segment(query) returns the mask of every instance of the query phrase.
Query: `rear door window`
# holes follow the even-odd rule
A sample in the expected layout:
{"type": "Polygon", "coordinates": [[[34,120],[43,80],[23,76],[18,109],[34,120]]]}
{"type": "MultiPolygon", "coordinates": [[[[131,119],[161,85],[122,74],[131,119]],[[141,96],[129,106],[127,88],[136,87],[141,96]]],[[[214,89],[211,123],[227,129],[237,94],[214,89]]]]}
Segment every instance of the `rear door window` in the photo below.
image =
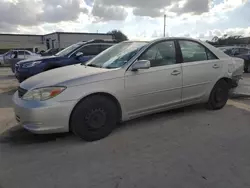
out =
{"type": "Polygon", "coordinates": [[[27,56],[31,55],[28,51],[24,51],[25,56],[27,56]]]}
{"type": "Polygon", "coordinates": [[[25,57],[24,53],[25,54],[23,50],[19,50],[18,53],[18,58],[24,59],[23,58],[25,57]]]}
{"type": "Polygon", "coordinates": [[[185,63],[189,62],[202,61],[218,59],[213,53],[202,45],[197,42],[191,41],[180,40],[179,43],[181,50],[184,64],[185,63]]]}

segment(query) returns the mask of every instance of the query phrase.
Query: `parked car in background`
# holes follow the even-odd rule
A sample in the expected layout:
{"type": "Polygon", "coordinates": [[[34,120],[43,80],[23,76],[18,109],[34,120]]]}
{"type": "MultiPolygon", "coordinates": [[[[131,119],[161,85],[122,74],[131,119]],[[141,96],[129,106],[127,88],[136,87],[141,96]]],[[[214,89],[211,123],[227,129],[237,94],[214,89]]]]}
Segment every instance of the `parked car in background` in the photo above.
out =
{"type": "Polygon", "coordinates": [[[17,121],[26,129],[35,133],[49,133],[73,131],[77,135],[83,139],[89,141],[101,139],[109,135],[116,126],[118,122],[128,120],[153,113],[198,103],[206,103],[208,108],[215,110],[223,108],[228,99],[229,91],[232,83],[233,73],[238,74],[243,74],[243,60],[239,59],[237,64],[232,58],[216,48],[204,42],[188,38],[164,38],[148,42],[144,42],[128,41],[117,44],[106,50],[89,61],[85,64],[74,65],[45,72],[30,78],[22,83],[13,97],[15,113],[17,121]]]}
{"type": "Polygon", "coordinates": [[[249,71],[250,73],[250,50],[249,48],[233,46],[229,46],[227,47],[219,47],[219,49],[220,49],[225,53],[230,56],[235,57],[236,57],[240,58],[244,60],[244,72],[248,73],[249,71]]]}
{"type": "Polygon", "coordinates": [[[58,48],[52,48],[50,49],[49,49],[42,53],[40,53],[42,57],[43,56],[50,56],[54,55],[60,51],[60,49],[58,48]]]}
{"type": "Polygon", "coordinates": [[[4,64],[4,60],[3,55],[5,54],[0,54],[0,65],[3,65],[4,64]]]}
{"type": "Polygon", "coordinates": [[[111,41],[99,40],[93,40],[86,42],[79,42],[70,46],[59,52],[53,56],[47,56],[31,59],[20,61],[16,64],[15,69],[15,75],[19,82],[21,82],[30,77],[39,73],[53,69],[69,65],[86,62],[101,52],[108,48],[112,46],[115,42],[111,41]]]}
{"type": "Polygon", "coordinates": [[[18,61],[30,58],[33,58],[40,57],[40,55],[35,53],[30,52],[32,51],[26,50],[11,50],[2,55],[2,57],[0,57],[0,61],[3,61],[3,63],[5,66],[9,66],[11,67],[13,72],[14,72],[14,69],[15,65],[18,61]]]}

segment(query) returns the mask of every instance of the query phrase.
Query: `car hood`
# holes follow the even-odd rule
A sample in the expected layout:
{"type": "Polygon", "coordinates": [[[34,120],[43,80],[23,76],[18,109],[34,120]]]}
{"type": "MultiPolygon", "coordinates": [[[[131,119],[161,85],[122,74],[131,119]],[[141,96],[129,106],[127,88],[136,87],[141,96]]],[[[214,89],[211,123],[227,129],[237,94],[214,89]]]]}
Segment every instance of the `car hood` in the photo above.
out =
{"type": "Polygon", "coordinates": [[[101,76],[90,79],[86,79],[92,77],[97,74],[100,75],[103,73],[109,72],[115,69],[107,69],[91,67],[79,64],[75,64],[77,65],[72,65],[59,68],[50,70],[36,75],[29,78],[20,84],[20,87],[29,90],[34,88],[45,87],[49,86],[60,85],[69,87],[75,85],[79,85],[103,79],[101,76]]]}
{"type": "Polygon", "coordinates": [[[32,56],[27,59],[19,61],[19,62],[16,64],[21,65],[28,62],[35,61],[50,60],[60,59],[62,57],[56,56],[42,56],[36,55],[38,56],[34,55],[36,56],[32,56]]]}

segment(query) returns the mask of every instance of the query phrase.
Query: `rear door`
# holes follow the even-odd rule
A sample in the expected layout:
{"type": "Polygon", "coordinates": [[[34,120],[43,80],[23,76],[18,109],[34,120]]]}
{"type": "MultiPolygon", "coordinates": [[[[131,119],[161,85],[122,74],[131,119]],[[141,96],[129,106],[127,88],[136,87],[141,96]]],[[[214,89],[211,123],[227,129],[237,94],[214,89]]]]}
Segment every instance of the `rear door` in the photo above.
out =
{"type": "Polygon", "coordinates": [[[187,103],[196,101],[201,99],[207,93],[207,89],[209,88],[211,84],[214,84],[220,75],[222,68],[222,64],[220,60],[209,50],[204,46],[196,41],[186,40],[179,40],[179,46],[181,51],[182,59],[183,84],[182,97],[182,101],[187,103]]]}

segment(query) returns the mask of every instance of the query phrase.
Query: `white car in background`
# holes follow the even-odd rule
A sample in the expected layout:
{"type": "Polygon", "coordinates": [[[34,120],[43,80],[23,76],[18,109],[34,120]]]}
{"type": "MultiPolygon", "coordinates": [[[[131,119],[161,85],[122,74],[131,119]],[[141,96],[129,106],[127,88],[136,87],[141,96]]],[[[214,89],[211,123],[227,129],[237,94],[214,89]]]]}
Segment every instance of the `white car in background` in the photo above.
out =
{"type": "Polygon", "coordinates": [[[0,62],[3,62],[0,64],[7,66],[11,66],[13,73],[14,71],[15,64],[21,60],[32,58],[36,58],[41,56],[42,55],[38,54],[32,52],[28,50],[11,50],[2,55],[2,57],[0,57],[0,62]]]}
{"type": "Polygon", "coordinates": [[[0,65],[3,65],[4,63],[3,58],[3,54],[0,54],[0,65]]]}

